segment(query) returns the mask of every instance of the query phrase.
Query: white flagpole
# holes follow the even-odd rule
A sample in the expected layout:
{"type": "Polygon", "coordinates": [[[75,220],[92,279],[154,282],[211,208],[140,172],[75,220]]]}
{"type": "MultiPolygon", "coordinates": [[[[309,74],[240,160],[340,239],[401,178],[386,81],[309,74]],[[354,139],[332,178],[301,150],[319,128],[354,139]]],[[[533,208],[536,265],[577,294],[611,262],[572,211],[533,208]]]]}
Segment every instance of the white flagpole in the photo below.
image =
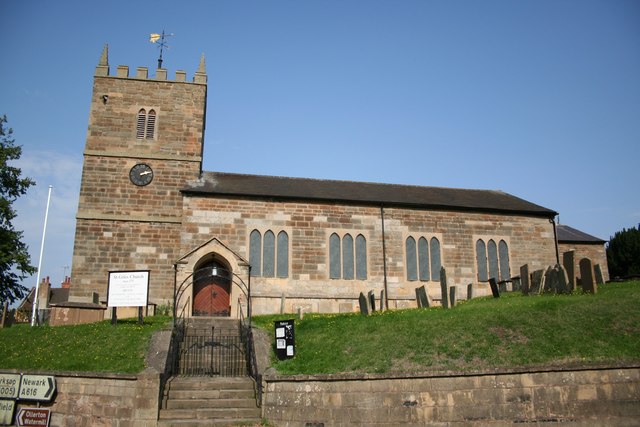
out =
{"type": "Polygon", "coordinates": [[[43,254],[45,239],[48,216],[51,194],[53,186],[49,185],[48,195],[43,229],[39,260],[37,274],[37,278],[34,296],[32,306],[33,306],[31,322],[32,327],[36,325],[37,314],[38,304],[39,289],[41,269],[43,254]]]}

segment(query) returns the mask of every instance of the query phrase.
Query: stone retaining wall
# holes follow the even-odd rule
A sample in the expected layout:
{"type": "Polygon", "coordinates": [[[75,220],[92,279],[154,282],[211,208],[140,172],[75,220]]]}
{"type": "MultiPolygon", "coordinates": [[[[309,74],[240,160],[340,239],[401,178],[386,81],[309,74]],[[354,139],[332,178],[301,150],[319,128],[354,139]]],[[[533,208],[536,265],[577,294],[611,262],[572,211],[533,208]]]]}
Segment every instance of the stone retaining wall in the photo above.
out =
{"type": "MultiPolygon", "coordinates": [[[[56,394],[50,403],[41,403],[40,407],[49,408],[51,412],[50,426],[96,427],[156,427],[157,422],[159,403],[160,375],[156,372],[145,373],[137,375],[103,374],[64,372],[44,372],[35,374],[54,375],[56,382],[56,394]]],[[[15,415],[23,407],[35,407],[38,403],[20,400],[16,406],[15,415]]],[[[21,373],[17,371],[2,371],[13,373],[21,373]]]]}
{"type": "Polygon", "coordinates": [[[381,375],[296,376],[264,375],[263,416],[273,424],[282,427],[307,427],[359,425],[375,426],[460,425],[512,425],[516,423],[536,424],[561,423],[569,425],[608,426],[640,426],[640,366],[592,369],[440,375],[389,376],[381,375]]]}

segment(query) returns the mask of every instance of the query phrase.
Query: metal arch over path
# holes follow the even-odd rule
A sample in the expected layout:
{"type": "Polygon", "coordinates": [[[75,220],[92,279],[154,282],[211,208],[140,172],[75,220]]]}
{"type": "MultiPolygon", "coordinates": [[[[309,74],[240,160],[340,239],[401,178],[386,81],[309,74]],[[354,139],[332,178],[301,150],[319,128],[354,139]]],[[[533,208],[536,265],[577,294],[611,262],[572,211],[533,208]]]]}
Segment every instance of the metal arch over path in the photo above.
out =
{"type": "Polygon", "coordinates": [[[247,311],[246,316],[249,326],[251,325],[251,265],[247,263],[239,266],[247,268],[247,283],[242,278],[242,277],[230,270],[223,268],[218,265],[207,266],[193,271],[178,285],[177,280],[178,265],[181,263],[174,263],[174,290],[173,313],[173,319],[174,327],[176,327],[178,304],[187,289],[194,284],[196,278],[200,280],[207,278],[229,280],[230,286],[234,285],[238,287],[246,299],[247,303],[247,311]]]}

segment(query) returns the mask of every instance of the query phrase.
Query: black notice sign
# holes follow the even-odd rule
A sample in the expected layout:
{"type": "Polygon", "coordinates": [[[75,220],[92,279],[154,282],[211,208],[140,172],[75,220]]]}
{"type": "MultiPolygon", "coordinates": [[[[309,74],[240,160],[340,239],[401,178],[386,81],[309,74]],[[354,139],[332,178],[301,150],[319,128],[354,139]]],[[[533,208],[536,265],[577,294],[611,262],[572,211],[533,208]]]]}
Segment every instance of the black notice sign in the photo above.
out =
{"type": "Polygon", "coordinates": [[[278,321],[275,321],[275,346],[278,359],[282,360],[294,357],[295,353],[295,343],[294,324],[294,320],[282,320],[278,321]]]}

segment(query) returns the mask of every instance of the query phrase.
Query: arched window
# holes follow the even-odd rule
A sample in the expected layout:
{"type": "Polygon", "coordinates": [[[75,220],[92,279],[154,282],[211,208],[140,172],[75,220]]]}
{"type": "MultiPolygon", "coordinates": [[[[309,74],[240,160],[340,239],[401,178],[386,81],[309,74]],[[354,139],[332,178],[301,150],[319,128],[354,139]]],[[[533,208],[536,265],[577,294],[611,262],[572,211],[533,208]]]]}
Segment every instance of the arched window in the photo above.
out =
{"type": "Polygon", "coordinates": [[[156,116],[156,112],[152,109],[147,113],[145,109],[143,108],[138,111],[137,115],[136,126],[136,139],[153,139],[155,135],[156,116]]]}
{"type": "Polygon", "coordinates": [[[405,242],[406,254],[407,280],[412,281],[418,280],[422,281],[439,280],[441,264],[440,242],[436,237],[432,237],[430,240],[426,237],[419,237],[416,244],[416,238],[409,236],[405,242]]]}
{"type": "Polygon", "coordinates": [[[511,278],[510,271],[510,264],[509,259],[508,248],[507,244],[504,240],[500,240],[498,247],[500,271],[500,280],[507,280],[511,278]]]}
{"type": "Polygon", "coordinates": [[[334,232],[330,237],[329,245],[330,249],[330,278],[335,279],[339,279],[341,276],[341,250],[340,237],[334,232]]]}
{"type": "Polygon", "coordinates": [[[486,246],[483,240],[479,239],[476,243],[476,248],[477,270],[477,275],[478,281],[488,281],[487,269],[487,265],[486,246]]]}
{"type": "Polygon", "coordinates": [[[285,231],[280,231],[276,237],[275,233],[269,229],[262,235],[258,230],[254,230],[250,233],[249,242],[249,260],[252,268],[251,271],[251,276],[274,277],[284,278],[288,277],[289,247],[288,236],[285,231]]]}
{"type": "Polygon", "coordinates": [[[251,276],[261,276],[261,268],[262,264],[261,260],[262,248],[262,240],[260,232],[257,230],[253,230],[250,235],[250,252],[249,256],[251,268],[251,276]]]}
{"type": "Polygon", "coordinates": [[[489,239],[487,243],[482,239],[477,239],[476,244],[477,273],[478,281],[488,281],[491,277],[498,281],[511,279],[508,245],[505,240],[500,240],[497,245],[495,239],[489,239]]]}
{"type": "Polygon", "coordinates": [[[367,258],[366,239],[362,234],[357,235],[355,241],[350,234],[345,234],[342,238],[336,233],[331,233],[329,240],[329,277],[332,279],[338,279],[353,280],[354,278],[358,280],[367,280],[367,258]]]}
{"type": "Polygon", "coordinates": [[[407,237],[405,244],[406,256],[406,260],[407,280],[414,281],[418,279],[417,268],[416,243],[414,237],[407,237]]]}
{"type": "Polygon", "coordinates": [[[367,257],[366,240],[363,235],[359,234],[356,238],[355,246],[356,254],[356,279],[361,280],[367,280],[367,257]]]}
{"type": "Polygon", "coordinates": [[[494,278],[499,281],[499,264],[498,260],[497,247],[495,242],[492,238],[487,244],[487,253],[489,265],[489,279],[494,278]]]}
{"type": "Polygon", "coordinates": [[[275,271],[275,234],[270,230],[264,233],[263,242],[263,271],[262,273],[263,277],[274,277],[275,271]]]}
{"type": "Polygon", "coordinates": [[[288,277],[288,264],[289,260],[288,253],[289,253],[288,234],[282,230],[278,235],[277,248],[277,277],[284,278],[288,277]]]}
{"type": "Polygon", "coordinates": [[[439,281],[440,279],[441,262],[440,253],[440,243],[438,239],[433,236],[430,241],[431,265],[431,275],[433,281],[439,281]]]}

